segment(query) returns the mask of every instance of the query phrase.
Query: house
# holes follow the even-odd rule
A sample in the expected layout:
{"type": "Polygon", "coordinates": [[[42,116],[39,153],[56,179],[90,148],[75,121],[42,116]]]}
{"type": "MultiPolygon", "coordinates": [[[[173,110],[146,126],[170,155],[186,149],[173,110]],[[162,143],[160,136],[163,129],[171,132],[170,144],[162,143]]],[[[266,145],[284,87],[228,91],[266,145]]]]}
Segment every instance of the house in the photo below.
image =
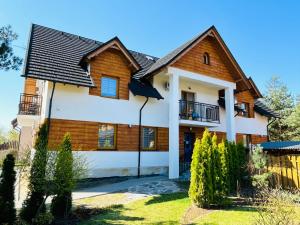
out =
{"type": "Polygon", "coordinates": [[[72,139],[73,149],[85,157],[89,163],[89,177],[123,176],[168,173],[170,178],[179,178],[179,166],[181,162],[190,162],[195,138],[201,137],[205,127],[216,133],[219,140],[242,141],[245,145],[256,144],[266,141],[268,120],[278,115],[269,109],[259,100],[262,96],[251,78],[247,78],[214,26],[174,50],[161,58],[130,50],[116,37],[104,43],[42,26],[33,24],[31,30],[23,75],[25,79],[24,92],[20,95],[19,112],[16,119],[21,129],[21,146],[32,147],[37,129],[44,120],[50,121],[49,147],[54,148],[60,143],[64,134],[70,132],[72,139]]]}

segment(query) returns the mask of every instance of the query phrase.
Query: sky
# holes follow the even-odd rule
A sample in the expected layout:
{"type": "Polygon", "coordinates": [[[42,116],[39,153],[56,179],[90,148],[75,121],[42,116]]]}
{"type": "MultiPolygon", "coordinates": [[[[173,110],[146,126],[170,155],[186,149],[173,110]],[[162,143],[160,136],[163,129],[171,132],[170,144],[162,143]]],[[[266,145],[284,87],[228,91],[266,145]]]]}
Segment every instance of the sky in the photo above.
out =
{"type": "MultiPolygon", "coordinates": [[[[296,1],[241,0],[235,1],[228,0],[224,1],[200,0],[191,1],[187,0],[141,0],[137,1],[129,0],[110,0],[106,1],[96,0],[53,0],[49,1],[43,0],[36,1],[26,0],[0,0],[0,27],[10,24],[19,37],[14,43],[14,48],[17,55],[24,59],[28,40],[30,25],[34,23],[101,41],[106,41],[117,35],[128,49],[142,52],[154,56],[161,57],[214,24],[246,75],[252,77],[263,94],[267,81],[273,76],[279,76],[294,95],[300,94],[300,43],[299,39],[300,33],[300,2],[296,1]]],[[[11,120],[16,117],[19,98],[19,94],[23,92],[24,78],[19,77],[22,73],[22,69],[18,71],[0,71],[0,128],[9,129],[11,120]]]]}

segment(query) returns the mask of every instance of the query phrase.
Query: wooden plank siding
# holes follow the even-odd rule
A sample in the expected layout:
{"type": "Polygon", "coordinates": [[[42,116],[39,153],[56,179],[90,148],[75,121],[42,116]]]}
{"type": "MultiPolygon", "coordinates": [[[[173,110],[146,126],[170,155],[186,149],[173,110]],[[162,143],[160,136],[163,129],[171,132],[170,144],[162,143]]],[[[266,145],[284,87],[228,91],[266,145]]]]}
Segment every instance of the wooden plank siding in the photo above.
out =
{"type": "Polygon", "coordinates": [[[25,79],[24,88],[24,93],[29,94],[35,95],[36,93],[36,79],[31,78],[27,78],[25,79]]]}
{"type": "Polygon", "coordinates": [[[268,139],[266,135],[256,135],[252,134],[251,137],[251,143],[257,145],[255,144],[260,144],[267,141],[268,139]]]}
{"type": "Polygon", "coordinates": [[[128,84],[130,81],[132,72],[130,68],[128,59],[122,54],[122,52],[116,49],[108,49],[92,59],[90,63],[90,73],[96,87],[89,90],[89,94],[92,95],[100,96],[101,90],[101,84],[100,84],[102,76],[107,76],[111,77],[118,78],[118,98],[120,99],[129,100],[129,93],[128,84]]]}
{"type": "MultiPolygon", "coordinates": [[[[98,133],[100,122],[81,121],[69,120],[55,119],[51,119],[51,124],[49,136],[49,147],[56,149],[62,141],[64,134],[68,132],[71,134],[72,140],[73,150],[93,151],[98,150],[98,133]]],[[[116,151],[138,151],[138,126],[136,125],[129,126],[128,124],[116,124],[116,151]]],[[[168,151],[168,128],[157,127],[157,150],[162,151],[168,151]]]]}
{"type": "Polygon", "coordinates": [[[243,91],[235,94],[235,96],[237,100],[238,103],[248,103],[249,105],[249,118],[254,118],[254,107],[255,97],[254,99],[252,92],[251,94],[250,90],[245,90],[247,91],[243,91]]]}
{"type": "Polygon", "coordinates": [[[233,68],[230,61],[225,55],[220,48],[218,42],[213,38],[208,36],[191,49],[184,55],[173,64],[171,66],[175,67],[192,72],[198,73],[220,79],[227,81],[233,82],[238,79],[239,75],[237,73],[233,68]],[[210,59],[210,65],[203,64],[203,55],[206,51],[209,55],[210,59]]]}
{"type": "MultiPolygon", "coordinates": [[[[73,147],[75,150],[79,150],[90,151],[98,150],[98,131],[100,122],[81,121],[57,119],[51,119],[51,124],[49,138],[49,144],[50,148],[57,148],[59,145],[65,133],[69,132],[71,134],[73,147]]],[[[116,150],[121,151],[138,151],[138,125],[118,124],[116,126],[116,134],[117,138],[116,143],[116,150]]],[[[204,127],[193,127],[190,131],[190,128],[185,126],[180,126],[179,131],[179,142],[180,156],[183,157],[184,151],[184,132],[191,132],[195,133],[195,137],[201,139],[204,131],[204,127]]],[[[163,151],[168,151],[169,147],[169,129],[167,128],[157,127],[157,138],[156,149],[163,151]]],[[[266,136],[256,135],[251,135],[252,144],[258,144],[262,142],[266,141],[266,136]]],[[[218,138],[218,143],[226,139],[226,132],[215,132],[218,138]]],[[[237,141],[242,141],[242,134],[236,134],[237,141]]]]}

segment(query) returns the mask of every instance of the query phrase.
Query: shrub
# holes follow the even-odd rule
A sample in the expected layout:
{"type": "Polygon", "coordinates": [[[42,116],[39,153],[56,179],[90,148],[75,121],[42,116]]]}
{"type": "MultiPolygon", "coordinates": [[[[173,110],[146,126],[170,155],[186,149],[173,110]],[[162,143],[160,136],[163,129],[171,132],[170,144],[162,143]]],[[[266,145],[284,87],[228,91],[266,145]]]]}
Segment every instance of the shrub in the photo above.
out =
{"type": "Polygon", "coordinates": [[[221,168],[220,181],[220,191],[222,194],[223,195],[227,195],[229,191],[229,176],[228,172],[229,172],[227,164],[227,150],[226,145],[224,140],[218,145],[219,159],[219,163],[221,168]]]}
{"type": "Polygon", "coordinates": [[[41,213],[36,216],[32,221],[32,225],[49,225],[51,224],[53,220],[53,216],[52,214],[48,212],[43,212],[45,213],[41,213]]]}
{"type": "Polygon", "coordinates": [[[201,141],[198,139],[196,140],[192,157],[191,170],[191,182],[189,191],[189,195],[192,200],[197,206],[204,207],[209,207],[211,202],[213,201],[213,189],[211,173],[211,166],[210,168],[211,162],[211,136],[207,129],[206,129],[203,134],[201,141]]]}
{"type": "Polygon", "coordinates": [[[294,196],[289,192],[278,189],[268,190],[270,189],[263,188],[260,194],[261,203],[258,206],[258,216],[255,222],[256,225],[288,225],[299,224],[295,222],[296,209],[296,204],[293,202],[294,196]]]}
{"type": "Polygon", "coordinates": [[[45,199],[46,179],[45,179],[47,159],[47,138],[48,134],[47,127],[46,123],[41,126],[36,138],[35,149],[36,151],[34,157],[32,165],[30,172],[29,183],[29,193],[26,200],[24,202],[22,208],[20,212],[20,218],[26,222],[31,223],[33,218],[35,218],[41,212],[45,212],[45,202],[44,204],[45,199]]]}
{"type": "Polygon", "coordinates": [[[67,133],[64,137],[63,141],[61,145],[60,150],[57,157],[56,165],[56,169],[54,175],[55,192],[56,196],[53,198],[51,206],[51,212],[55,218],[60,218],[67,217],[71,211],[72,203],[72,189],[74,188],[75,180],[74,182],[73,164],[73,160],[71,140],[71,136],[67,133]]]}
{"type": "Polygon", "coordinates": [[[206,129],[201,140],[196,140],[192,157],[191,170],[191,180],[189,192],[190,199],[198,206],[203,207],[209,207],[213,205],[223,206],[226,202],[226,196],[230,192],[237,190],[237,185],[241,179],[242,176],[240,171],[243,169],[245,156],[245,150],[243,146],[237,145],[233,142],[222,141],[218,146],[217,141],[217,137],[214,133],[213,138],[207,129],[206,129]]]}
{"type": "Polygon", "coordinates": [[[262,148],[258,145],[253,149],[253,151],[251,155],[250,163],[252,168],[251,170],[252,174],[252,185],[257,188],[260,189],[265,189],[269,184],[269,179],[271,175],[271,173],[267,172],[266,168],[267,164],[267,155],[263,152],[262,148]]]}
{"type": "Polygon", "coordinates": [[[15,159],[13,155],[12,154],[8,154],[5,159],[3,163],[1,176],[0,183],[0,219],[1,223],[6,224],[14,224],[14,223],[16,219],[16,211],[14,201],[14,190],[15,190],[14,186],[16,179],[16,173],[14,169],[15,163],[15,159]]]}

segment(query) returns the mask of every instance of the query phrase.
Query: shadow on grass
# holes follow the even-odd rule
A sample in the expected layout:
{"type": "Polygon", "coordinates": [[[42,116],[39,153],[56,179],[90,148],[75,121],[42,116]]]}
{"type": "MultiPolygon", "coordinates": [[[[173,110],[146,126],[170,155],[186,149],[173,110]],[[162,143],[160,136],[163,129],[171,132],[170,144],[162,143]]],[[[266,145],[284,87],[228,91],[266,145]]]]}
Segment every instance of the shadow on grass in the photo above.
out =
{"type": "Polygon", "coordinates": [[[175,201],[181,199],[189,197],[187,196],[189,195],[185,192],[177,192],[179,193],[164,194],[157,196],[155,196],[151,199],[145,203],[145,205],[149,205],[153,204],[166,202],[171,201],[175,201]]]}
{"type": "Polygon", "coordinates": [[[245,211],[252,212],[257,212],[257,208],[253,206],[233,206],[226,209],[222,209],[225,211],[236,211],[247,212],[245,211]]]}
{"type": "Polygon", "coordinates": [[[123,215],[122,213],[128,209],[122,205],[116,205],[114,206],[108,207],[104,209],[102,209],[99,215],[95,216],[94,216],[87,221],[83,221],[83,222],[79,224],[84,225],[93,225],[100,224],[107,225],[109,224],[120,225],[124,224],[120,221],[131,221],[134,222],[138,221],[142,221],[145,219],[141,217],[129,216],[123,215]],[[120,222],[118,223],[119,220],[120,222]]]}

